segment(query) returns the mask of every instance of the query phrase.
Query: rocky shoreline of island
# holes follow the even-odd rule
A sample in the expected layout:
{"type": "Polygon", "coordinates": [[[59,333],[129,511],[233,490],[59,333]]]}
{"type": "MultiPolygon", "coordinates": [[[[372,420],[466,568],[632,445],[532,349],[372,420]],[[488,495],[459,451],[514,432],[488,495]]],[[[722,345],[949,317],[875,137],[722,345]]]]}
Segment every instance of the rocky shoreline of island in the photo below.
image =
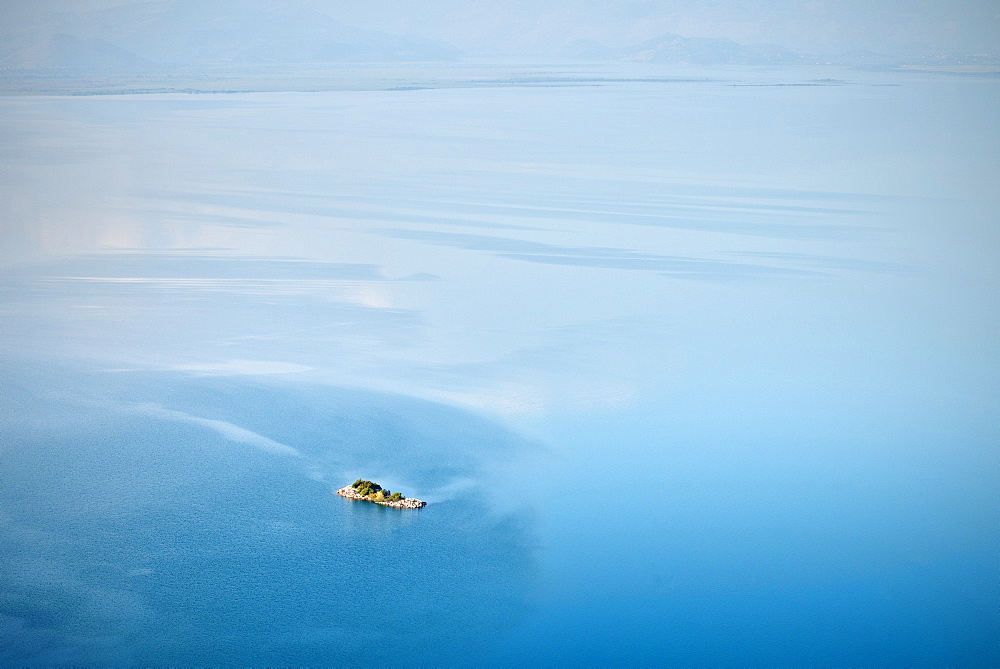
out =
{"type": "Polygon", "coordinates": [[[403,497],[400,493],[392,493],[371,481],[359,479],[353,484],[344,487],[336,491],[336,494],[346,498],[367,501],[389,507],[414,509],[424,507],[427,502],[414,498],[403,497]]]}

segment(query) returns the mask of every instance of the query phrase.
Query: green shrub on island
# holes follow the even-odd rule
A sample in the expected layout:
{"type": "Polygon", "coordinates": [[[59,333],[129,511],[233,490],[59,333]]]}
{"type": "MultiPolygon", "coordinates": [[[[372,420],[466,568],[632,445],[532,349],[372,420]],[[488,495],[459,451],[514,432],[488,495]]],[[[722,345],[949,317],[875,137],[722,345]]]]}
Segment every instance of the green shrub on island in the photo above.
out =
{"type": "Polygon", "coordinates": [[[371,481],[359,479],[357,480],[351,485],[359,495],[366,498],[382,490],[381,486],[371,481]]]}
{"type": "Polygon", "coordinates": [[[400,492],[392,492],[388,489],[384,489],[378,484],[368,480],[357,479],[352,485],[356,493],[362,497],[371,501],[380,502],[394,502],[405,498],[400,492]]]}

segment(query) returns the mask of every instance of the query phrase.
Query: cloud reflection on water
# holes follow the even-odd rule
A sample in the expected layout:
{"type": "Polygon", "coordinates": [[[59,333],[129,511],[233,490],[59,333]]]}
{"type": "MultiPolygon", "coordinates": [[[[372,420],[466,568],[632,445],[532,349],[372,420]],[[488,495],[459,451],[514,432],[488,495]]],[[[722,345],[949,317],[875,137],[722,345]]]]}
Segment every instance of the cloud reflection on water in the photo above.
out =
{"type": "MultiPolygon", "coordinates": [[[[523,611],[536,557],[547,561],[529,643],[507,663],[533,665],[547,646],[554,664],[582,663],[577,638],[600,623],[595,656],[658,665],[662,629],[670,629],[681,663],[753,664],[745,645],[765,639],[774,664],[862,663],[963,663],[954,638],[987,639],[993,508],[996,375],[996,187],[994,81],[855,71],[856,86],[736,87],[705,79],[663,85],[624,80],[599,87],[454,89],[235,95],[12,99],[0,103],[0,159],[13,177],[0,185],[1,336],[21,374],[4,388],[3,511],[74,522],[64,536],[36,535],[38,550],[92,579],[128,584],[176,615],[165,625],[138,623],[151,641],[126,658],[113,638],[95,658],[197,664],[177,638],[212,645],[229,662],[307,664],[330,642],[350,645],[353,613],[339,598],[370,598],[382,582],[379,559],[365,559],[359,576],[328,568],[356,551],[344,542],[370,531],[377,558],[404,535],[433,568],[395,589],[440,630],[454,624],[479,639],[500,639],[523,611]],[[397,488],[423,490],[449,514],[428,545],[379,507],[344,507],[328,490],[360,475],[397,488]],[[668,501],[642,505],[626,494],[551,504],[552,481],[560,492],[603,490],[609,481],[631,481],[668,501]],[[487,495],[513,482],[545,519],[540,550],[525,514],[496,519],[489,514],[522,499],[487,495]],[[297,450],[303,458],[283,458],[223,437],[226,424],[297,450]],[[243,636],[218,629],[228,621],[267,631],[272,650],[252,657],[243,636]],[[563,458],[556,467],[534,466],[532,445],[507,424],[548,440],[563,458]],[[95,408],[92,397],[164,407],[165,417],[95,408]],[[450,501],[470,484],[484,495],[467,513],[450,501]],[[831,653],[786,647],[789,628],[831,653]],[[728,652],[701,624],[730,632],[728,652]],[[854,575],[875,565],[879,573],[859,586],[854,575]],[[635,637],[649,654],[621,655],[635,637]],[[937,566],[914,571],[913,554],[937,566]],[[765,577],[773,595],[753,598],[765,577]],[[222,591],[220,609],[203,605],[222,591]]],[[[11,560],[17,598],[3,629],[22,630],[24,604],[48,592],[43,562],[11,560]]],[[[107,630],[106,619],[71,606],[79,591],[61,587],[33,611],[41,617],[66,612],[107,630]]],[[[373,648],[394,637],[417,649],[434,634],[366,626],[373,648]]],[[[12,523],[1,537],[17,556],[23,525],[12,523]]],[[[450,640],[476,664],[475,642],[450,640]]],[[[755,71],[740,76],[773,81],[791,74],[755,71]]]]}

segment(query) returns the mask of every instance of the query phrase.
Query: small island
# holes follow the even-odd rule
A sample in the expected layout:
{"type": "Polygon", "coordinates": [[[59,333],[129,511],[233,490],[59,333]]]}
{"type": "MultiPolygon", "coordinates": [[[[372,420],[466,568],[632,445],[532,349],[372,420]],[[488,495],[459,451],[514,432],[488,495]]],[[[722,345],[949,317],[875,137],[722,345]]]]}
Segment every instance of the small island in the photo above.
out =
{"type": "Polygon", "coordinates": [[[373,502],[381,505],[399,508],[420,508],[426,505],[426,502],[413,498],[407,498],[398,492],[392,492],[369,480],[358,479],[352,484],[336,491],[337,494],[347,498],[373,502]]]}

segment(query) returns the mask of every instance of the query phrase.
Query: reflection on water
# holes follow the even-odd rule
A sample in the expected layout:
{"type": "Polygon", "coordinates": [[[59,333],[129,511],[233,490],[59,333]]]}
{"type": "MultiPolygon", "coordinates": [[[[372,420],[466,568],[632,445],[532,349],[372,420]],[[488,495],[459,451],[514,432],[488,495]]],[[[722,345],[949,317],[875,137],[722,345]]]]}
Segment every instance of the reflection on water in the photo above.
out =
{"type": "Polygon", "coordinates": [[[0,638],[10,663],[550,664],[988,664],[994,648],[996,432],[991,410],[997,399],[997,195],[997,82],[936,75],[835,72],[841,86],[731,86],[803,79],[796,72],[727,70],[724,77],[604,77],[598,86],[521,87],[478,80],[476,87],[187,96],[9,97],[0,102],[0,337],[4,343],[0,516],[5,559],[0,638]],[[414,515],[344,500],[329,492],[361,475],[432,502],[414,515]],[[372,604],[398,607],[399,619],[358,614],[372,604]]]}

